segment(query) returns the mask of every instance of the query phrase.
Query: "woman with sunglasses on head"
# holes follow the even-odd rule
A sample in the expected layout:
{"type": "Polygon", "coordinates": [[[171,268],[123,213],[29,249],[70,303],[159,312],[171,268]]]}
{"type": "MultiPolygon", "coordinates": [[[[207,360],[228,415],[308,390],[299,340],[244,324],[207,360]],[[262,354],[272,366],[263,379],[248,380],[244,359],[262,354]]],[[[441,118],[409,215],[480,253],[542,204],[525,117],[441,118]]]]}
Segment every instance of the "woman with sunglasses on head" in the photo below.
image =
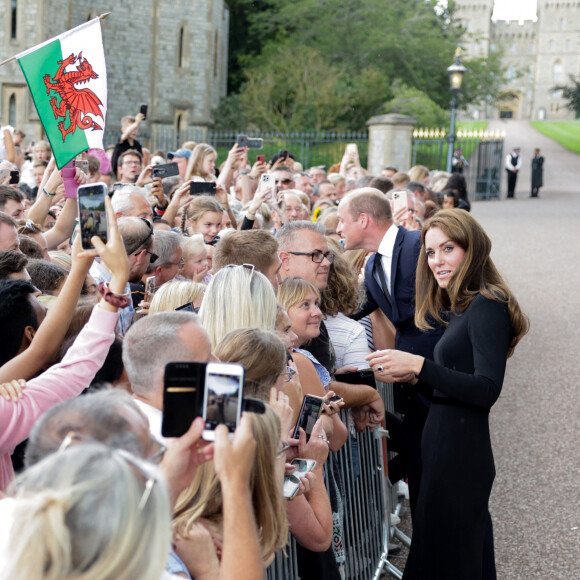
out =
{"type": "Polygon", "coordinates": [[[495,472],[489,429],[489,411],[501,393],[507,360],[528,330],[529,321],[490,258],[491,241],[477,221],[467,212],[459,209],[441,210],[425,223],[422,234],[423,245],[417,267],[415,324],[426,331],[434,320],[447,327],[435,348],[433,361],[410,353],[393,350],[378,351],[367,358],[379,378],[383,372],[399,380],[415,384],[420,393],[430,396],[431,404],[422,437],[423,469],[414,520],[413,541],[403,576],[405,580],[434,579],[470,580],[495,578],[492,531],[488,503],[495,472]]]}

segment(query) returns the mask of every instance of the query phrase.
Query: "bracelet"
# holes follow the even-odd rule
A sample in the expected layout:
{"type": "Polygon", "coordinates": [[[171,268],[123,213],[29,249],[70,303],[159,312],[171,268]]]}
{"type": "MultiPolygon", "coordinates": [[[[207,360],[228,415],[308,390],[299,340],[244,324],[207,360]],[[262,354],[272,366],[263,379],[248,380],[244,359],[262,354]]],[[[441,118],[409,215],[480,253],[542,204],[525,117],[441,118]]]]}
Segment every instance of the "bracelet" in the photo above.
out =
{"type": "Polygon", "coordinates": [[[101,282],[98,286],[98,290],[101,295],[105,301],[114,306],[118,308],[125,308],[129,306],[131,302],[130,297],[129,299],[130,293],[126,292],[123,294],[119,294],[112,291],[109,287],[108,282],[101,282]]]}
{"type": "Polygon", "coordinates": [[[54,198],[56,194],[56,192],[51,194],[52,193],[48,193],[46,189],[43,186],[42,190],[44,194],[51,198],[54,198]]]}

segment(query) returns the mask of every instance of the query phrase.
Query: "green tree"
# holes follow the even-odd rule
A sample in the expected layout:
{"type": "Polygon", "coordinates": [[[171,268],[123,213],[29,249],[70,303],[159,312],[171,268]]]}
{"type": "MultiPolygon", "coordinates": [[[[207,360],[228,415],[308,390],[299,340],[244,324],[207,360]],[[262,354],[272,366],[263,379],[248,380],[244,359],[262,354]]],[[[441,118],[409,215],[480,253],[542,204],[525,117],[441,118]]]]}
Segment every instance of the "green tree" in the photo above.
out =
{"type": "Polygon", "coordinates": [[[580,77],[576,78],[572,75],[569,76],[571,84],[566,86],[557,86],[552,90],[561,90],[563,98],[567,100],[567,107],[571,110],[575,112],[575,117],[580,119],[580,77]]]}

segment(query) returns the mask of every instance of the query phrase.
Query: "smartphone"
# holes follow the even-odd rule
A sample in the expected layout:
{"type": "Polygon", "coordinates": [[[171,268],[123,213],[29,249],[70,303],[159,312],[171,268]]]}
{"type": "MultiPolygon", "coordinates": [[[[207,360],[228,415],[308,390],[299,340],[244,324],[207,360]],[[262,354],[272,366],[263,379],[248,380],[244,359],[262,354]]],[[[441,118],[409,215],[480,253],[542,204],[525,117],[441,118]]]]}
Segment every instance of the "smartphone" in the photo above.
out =
{"type": "Polygon", "coordinates": [[[237,138],[237,142],[238,146],[242,147],[246,147],[254,149],[263,149],[263,138],[251,138],[246,135],[239,135],[237,138]]]}
{"type": "Polygon", "coordinates": [[[148,106],[147,104],[142,104],[140,107],[140,112],[144,117],[145,120],[147,118],[148,106]]]}
{"type": "Polygon", "coordinates": [[[280,150],[279,155],[280,158],[285,158],[285,159],[289,158],[289,151],[287,150],[280,150]]]}
{"type": "Polygon", "coordinates": [[[199,182],[195,181],[190,183],[190,195],[216,195],[216,183],[212,182],[199,182]]]}
{"type": "Polygon", "coordinates": [[[355,143],[351,143],[346,146],[346,153],[351,157],[353,157],[357,156],[358,152],[358,148],[356,144],[355,143]]]}
{"type": "Polygon", "coordinates": [[[328,403],[334,402],[337,403],[341,402],[344,400],[341,396],[337,395],[332,395],[334,396],[325,398],[325,402],[328,403]]]}
{"type": "Polygon", "coordinates": [[[96,183],[78,186],[77,194],[81,231],[81,244],[83,249],[94,249],[90,239],[96,235],[105,243],[107,243],[107,217],[105,207],[105,198],[108,194],[108,189],[106,183],[96,183]]]}
{"type": "Polygon", "coordinates": [[[301,427],[305,432],[307,441],[308,441],[313,428],[320,415],[323,408],[324,401],[321,397],[310,395],[306,395],[303,400],[297,423],[292,437],[296,439],[299,437],[299,431],[301,427]]]}
{"type": "Polygon", "coordinates": [[[256,163],[265,163],[265,155],[256,155],[256,163]]]}
{"type": "Polygon", "coordinates": [[[397,191],[393,193],[393,214],[397,214],[399,211],[408,209],[407,197],[408,191],[397,191]]]}
{"type": "Polygon", "coordinates": [[[89,160],[83,159],[75,159],[74,163],[75,167],[79,168],[87,175],[89,174],[88,161],[89,160]]]}
{"type": "Polygon", "coordinates": [[[152,178],[158,177],[162,179],[173,176],[179,175],[179,170],[177,162],[170,162],[172,163],[162,164],[153,167],[151,171],[152,178]]]}
{"type": "Polygon", "coordinates": [[[262,185],[263,183],[264,188],[269,188],[269,191],[265,192],[264,199],[271,199],[272,197],[272,188],[273,180],[271,179],[272,175],[264,173],[266,174],[262,174],[261,179],[262,185]]]}
{"type": "Polygon", "coordinates": [[[150,302],[155,292],[156,288],[156,277],[154,276],[147,277],[145,282],[144,299],[146,302],[150,302]]]}
{"type": "Polygon", "coordinates": [[[195,312],[194,306],[192,302],[189,302],[187,303],[176,308],[175,307],[175,311],[195,312]]]}
{"type": "Polygon", "coordinates": [[[202,436],[205,440],[215,441],[215,428],[222,423],[228,428],[230,438],[233,438],[233,434],[238,425],[241,416],[243,396],[244,372],[244,367],[236,363],[226,363],[208,362],[206,369],[204,391],[203,414],[205,426],[202,436]]]}
{"type": "Polygon", "coordinates": [[[11,170],[10,173],[10,179],[9,184],[17,184],[19,183],[20,173],[18,170],[11,170]]]}
{"type": "Polygon", "coordinates": [[[313,470],[316,465],[316,460],[296,458],[290,463],[296,468],[293,473],[284,477],[284,482],[283,491],[285,499],[293,499],[299,491],[299,487],[300,481],[298,476],[303,475],[313,470]]]}
{"type": "Polygon", "coordinates": [[[164,437],[180,437],[187,432],[195,418],[202,416],[203,397],[205,377],[207,363],[193,362],[171,362],[166,365],[164,375],[163,410],[161,432],[164,437]]]}

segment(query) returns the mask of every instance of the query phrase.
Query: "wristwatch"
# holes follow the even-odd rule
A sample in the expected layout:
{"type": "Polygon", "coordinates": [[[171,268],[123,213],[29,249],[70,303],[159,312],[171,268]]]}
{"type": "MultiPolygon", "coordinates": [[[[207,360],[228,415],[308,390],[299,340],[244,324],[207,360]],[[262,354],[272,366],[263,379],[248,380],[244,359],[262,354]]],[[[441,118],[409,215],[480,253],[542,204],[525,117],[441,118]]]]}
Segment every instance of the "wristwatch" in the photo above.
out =
{"type": "Polygon", "coordinates": [[[56,194],[56,192],[54,193],[50,193],[43,187],[42,189],[43,193],[51,198],[54,198],[56,194]]]}

